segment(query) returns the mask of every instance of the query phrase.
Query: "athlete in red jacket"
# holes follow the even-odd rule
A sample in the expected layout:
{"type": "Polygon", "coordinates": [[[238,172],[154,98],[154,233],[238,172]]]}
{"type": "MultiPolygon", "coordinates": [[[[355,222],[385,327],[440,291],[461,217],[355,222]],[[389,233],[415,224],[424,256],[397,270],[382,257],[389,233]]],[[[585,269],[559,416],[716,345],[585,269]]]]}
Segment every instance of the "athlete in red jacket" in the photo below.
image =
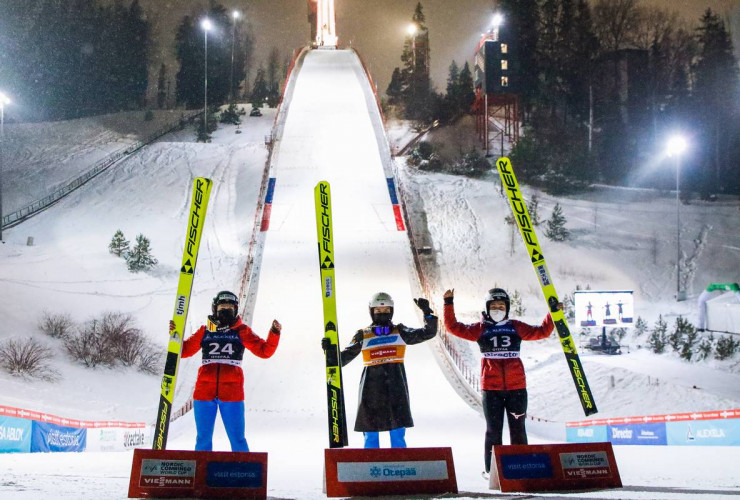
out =
{"type": "MultiPolygon", "coordinates": [[[[212,438],[217,410],[220,410],[223,423],[231,444],[232,451],[249,451],[245,435],[244,400],[244,377],[241,365],[245,348],[260,358],[270,358],[276,350],[279,342],[281,326],[277,320],[273,321],[271,329],[266,340],[261,339],[237,316],[238,306],[238,298],[232,292],[222,291],[213,299],[212,309],[213,315],[208,317],[216,326],[214,332],[203,326],[183,342],[182,358],[191,357],[200,351],[202,355],[202,365],[199,369],[193,396],[194,402],[194,412],[197,430],[195,450],[212,451],[212,438]]],[[[174,322],[169,328],[174,328],[174,322]]]]}
{"type": "Polygon", "coordinates": [[[486,307],[482,321],[471,325],[466,325],[457,321],[453,303],[455,290],[447,290],[444,295],[444,323],[448,333],[464,339],[477,342],[482,353],[481,368],[482,402],[487,428],[485,438],[485,471],[487,475],[490,471],[492,446],[502,444],[503,417],[506,412],[509,427],[511,444],[528,444],[525,423],[527,407],[527,394],[524,368],[519,356],[521,340],[538,340],[548,337],[555,327],[549,313],[540,326],[532,326],[520,321],[508,319],[510,307],[510,300],[506,291],[499,288],[489,290],[486,299],[486,307]]]}

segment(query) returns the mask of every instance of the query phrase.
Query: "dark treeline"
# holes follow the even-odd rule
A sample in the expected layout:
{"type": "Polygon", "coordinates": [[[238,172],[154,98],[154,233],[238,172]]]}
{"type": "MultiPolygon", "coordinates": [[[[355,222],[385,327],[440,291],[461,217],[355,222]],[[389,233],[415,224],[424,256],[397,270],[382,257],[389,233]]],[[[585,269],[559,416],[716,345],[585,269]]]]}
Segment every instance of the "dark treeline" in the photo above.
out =
{"type": "Polygon", "coordinates": [[[148,79],[147,69],[149,36],[149,27],[138,1],[117,1],[109,7],[96,0],[14,0],[0,3],[0,82],[5,90],[23,105],[25,120],[68,119],[123,110],[138,109],[145,104],[148,79]]]}
{"type": "MultiPolygon", "coordinates": [[[[693,24],[681,20],[677,14],[643,5],[637,0],[498,0],[493,7],[505,16],[501,32],[516,48],[518,89],[523,135],[511,154],[525,180],[552,190],[555,185],[569,190],[593,182],[646,185],[669,189],[675,185],[675,161],[665,159],[665,145],[671,132],[683,131],[691,147],[682,161],[682,190],[702,194],[740,191],[740,89],[737,66],[729,33],[721,17],[709,10],[693,24]]],[[[394,70],[386,95],[401,117],[428,122],[437,119],[448,120],[470,110],[472,86],[466,71],[453,62],[450,68],[446,95],[437,95],[431,87],[417,84],[414,78],[429,78],[429,44],[421,4],[417,5],[413,21],[418,28],[415,36],[408,36],[401,58],[403,66],[394,70]],[[426,52],[421,68],[418,53],[414,59],[413,42],[426,52]]]]}
{"type": "Polygon", "coordinates": [[[231,94],[234,100],[249,97],[255,102],[274,105],[279,101],[281,80],[284,75],[279,52],[275,47],[270,51],[266,70],[263,65],[253,72],[254,60],[254,37],[247,25],[238,19],[234,21],[229,11],[219,4],[213,4],[210,8],[194,15],[184,17],[178,28],[176,36],[176,56],[180,67],[176,79],[176,103],[192,108],[203,106],[204,101],[205,33],[201,23],[205,18],[209,19],[213,27],[208,33],[208,105],[219,105],[227,102],[231,94]],[[229,88],[232,83],[232,49],[234,54],[233,77],[233,91],[229,88]],[[250,77],[254,83],[250,85],[250,77]]]}

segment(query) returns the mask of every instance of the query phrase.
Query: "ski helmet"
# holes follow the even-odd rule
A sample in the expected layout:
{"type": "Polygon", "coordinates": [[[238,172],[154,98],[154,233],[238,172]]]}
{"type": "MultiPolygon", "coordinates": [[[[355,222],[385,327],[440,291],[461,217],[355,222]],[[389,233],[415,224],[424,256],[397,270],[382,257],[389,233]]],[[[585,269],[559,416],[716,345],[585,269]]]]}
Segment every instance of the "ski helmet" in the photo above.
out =
{"type": "Polygon", "coordinates": [[[212,305],[212,313],[215,318],[217,309],[218,304],[233,304],[238,312],[239,302],[238,298],[233,292],[227,291],[221,291],[213,298],[212,305]]]}
{"type": "Polygon", "coordinates": [[[506,317],[508,317],[510,309],[510,299],[508,293],[504,289],[498,288],[493,288],[488,291],[486,295],[485,301],[486,307],[486,315],[490,308],[490,304],[495,301],[502,301],[505,303],[506,311],[506,317]]]}
{"type": "Polygon", "coordinates": [[[394,303],[392,297],[388,294],[384,292],[380,292],[373,295],[370,300],[368,304],[371,317],[375,322],[376,320],[374,312],[374,308],[379,307],[390,307],[390,316],[392,319],[394,308],[394,303]]]}

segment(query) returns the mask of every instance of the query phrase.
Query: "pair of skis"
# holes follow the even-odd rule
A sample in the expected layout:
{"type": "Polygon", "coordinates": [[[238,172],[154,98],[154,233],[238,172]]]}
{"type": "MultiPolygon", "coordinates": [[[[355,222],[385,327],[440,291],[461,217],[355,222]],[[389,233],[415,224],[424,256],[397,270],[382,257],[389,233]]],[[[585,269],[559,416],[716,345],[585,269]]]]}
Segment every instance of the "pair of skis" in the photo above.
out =
{"type": "MultiPolygon", "coordinates": [[[[165,450],[183,342],[183,334],[188,313],[198,254],[212,183],[210,179],[197,177],[194,181],[184,250],[172,320],[176,326],[169,336],[168,349],[161,385],[161,391],[152,446],[154,450],[165,450]]],[[[320,266],[322,285],[325,336],[330,340],[331,346],[326,352],[327,393],[330,447],[335,448],[347,446],[348,442],[346,416],[343,392],[337,321],[332,218],[330,186],[326,181],[316,185],[315,195],[320,266]]]]}

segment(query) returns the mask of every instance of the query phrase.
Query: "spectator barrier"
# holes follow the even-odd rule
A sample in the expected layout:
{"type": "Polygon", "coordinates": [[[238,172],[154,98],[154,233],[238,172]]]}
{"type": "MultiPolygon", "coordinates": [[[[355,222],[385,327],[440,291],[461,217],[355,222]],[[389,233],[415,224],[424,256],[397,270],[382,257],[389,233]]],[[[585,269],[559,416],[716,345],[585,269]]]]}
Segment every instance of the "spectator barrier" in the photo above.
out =
{"type": "Polygon", "coordinates": [[[87,421],[65,418],[50,414],[5,406],[0,406],[0,453],[56,452],[109,451],[124,451],[143,446],[151,439],[149,427],[144,423],[137,423],[117,421],[87,421]]]}
{"type": "Polygon", "coordinates": [[[578,443],[608,441],[616,445],[676,445],[699,446],[740,446],[740,409],[718,411],[683,413],[590,420],[566,423],[566,441],[578,443]]]}

